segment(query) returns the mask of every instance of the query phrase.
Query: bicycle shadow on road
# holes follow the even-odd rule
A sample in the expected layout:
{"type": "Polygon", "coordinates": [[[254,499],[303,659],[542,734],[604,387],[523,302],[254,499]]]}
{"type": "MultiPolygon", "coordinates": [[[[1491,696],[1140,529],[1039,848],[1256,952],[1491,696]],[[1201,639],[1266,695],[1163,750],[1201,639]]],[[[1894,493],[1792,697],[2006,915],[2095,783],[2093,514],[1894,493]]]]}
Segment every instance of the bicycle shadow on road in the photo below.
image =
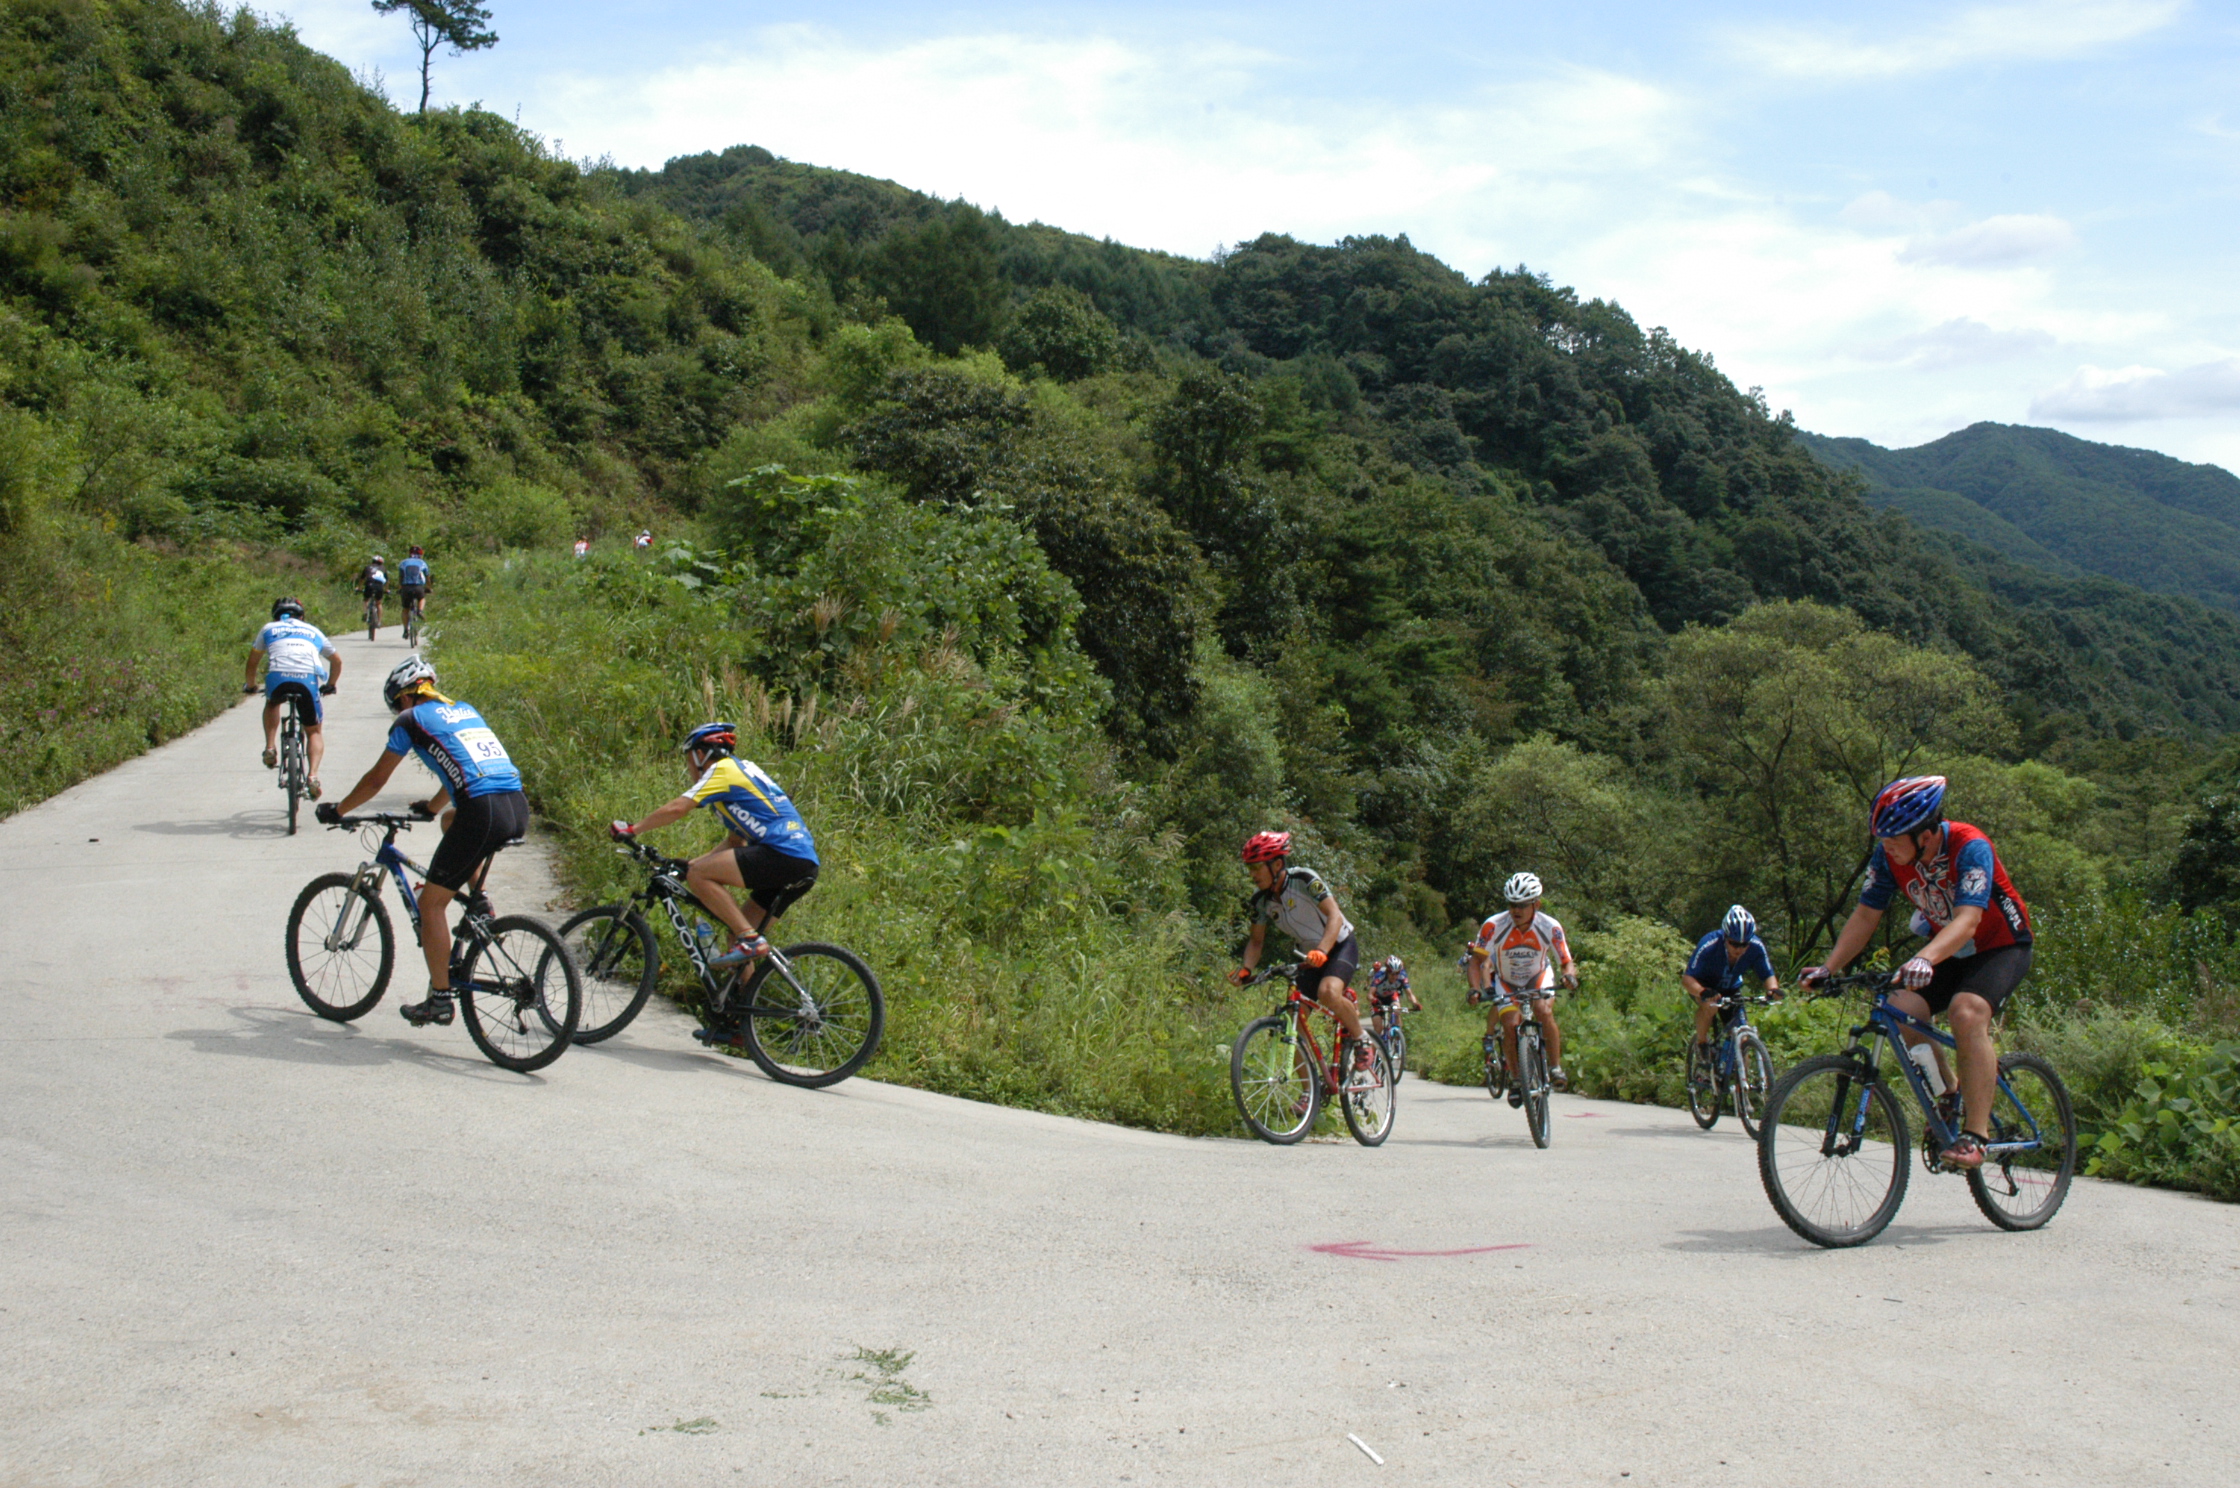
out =
{"type": "MultiPolygon", "coordinates": [[[[197,1052],[343,1067],[410,1063],[445,1074],[506,1083],[543,1083],[542,1074],[521,1074],[492,1065],[467,1041],[464,1053],[452,1053],[400,1038],[392,1038],[299,1011],[262,1006],[235,1006],[226,1010],[243,1025],[232,1029],[178,1029],[163,1036],[170,1040],[189,1043],[197,1052]]],[[[466,1032],[456,1024],[443,1031],[467,1040],[466,1032]]]]}
{"type": "Polygon", "coordinates": [[[287,834],[284,802],[280,807],[240,811],[229,817],[202,821],[134,822],[132,831],[177,836],[223,836],[239,840],[284,838],[287,834]]]}
{"type": "Polygon", "coordinates": [[[805,1095],[829,1095],[839,1093],[849,1082],[829,1087],[794,1087],[771,1079],[746,1056],[729,1056],[695,1043],[687,1032],[682,1047],[665,1047],[607,1042],[570,1051],[577,1056],[613,1058],[641,1068],[684,1073],[719,1068],[727,1075],[748,1078],[772,1088],[796,1090],[805,1095]]]}
{"type": "MultiPolygon", "coordinates": [[[[1827,1253],[1825,1249],[1807,1242],[1776,1220],[1767,1226],[1748,1230],[1692,1230],[1682,1232],[1690,1238],[1667,1241],[1661,1248],[1678,1253],[1724,1255],[1820,1256],[1827,1253]]],[[[1966,1225],[1923,1226],[1893,1223],[1865,1247],[1871,1251],[1883,1248],[1940,1245],[1950,1240],[1984,1233],[1981,1227],[1966,1225]]]]}

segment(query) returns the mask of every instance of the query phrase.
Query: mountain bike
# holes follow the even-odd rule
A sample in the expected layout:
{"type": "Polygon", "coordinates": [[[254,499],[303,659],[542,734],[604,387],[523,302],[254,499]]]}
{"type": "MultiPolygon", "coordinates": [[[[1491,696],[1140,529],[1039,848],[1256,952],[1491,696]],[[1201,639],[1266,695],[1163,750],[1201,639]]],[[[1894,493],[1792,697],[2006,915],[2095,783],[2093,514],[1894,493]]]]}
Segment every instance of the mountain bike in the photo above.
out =
{"type": "Polygon", "coordinates": [[[414,645],[420,638],[424,624],[425,591],[415,593],[407,591],[402,596],[403,613],[402,617],[403,639],[408,646],[414,645]]]}
{"type": "Polygon", "coordinates": [[[657,908],[666,917],[700,986],[705,1019],[701,1042],[728,1046],[733,1026],[749,1057],[774,1081],[811,1088],[830,1086],[855,1074],[875,1053],[883,1035],[885,1003],[876,977],[855,953],[836,945],[809,941],[774,950],[761,963],[724,969],[710,965],[730,936],[718,933],[684,880],[689,863],[665,857],[640,842],[615,849],[648,865],[648,883],[630,901],[585,909],[562,924],[560,932],[586,977],[587,1014],[573,1036],[578,1043],[598,1043],[622,1031],[637,1016],[655,987],[660,971],[659,951],[648,913],[657,908]]]}
{"type": "Polygon", "coordinates": [[[365,596],[364,615],[369,641],[377,639],[377,632],[381,617],[383,599],[381,595],[369,593],[365,596]]]}
{"type": "Polygon", "coordinates": [[[1527,1003],[1507,995],[1504,989],[1472,994],[1469,1005],[1479,1005],[1498,997],[1523,1009],[1517,1032],[1517,1072],[1508,1068],[1502,1040],[1498,1035],[1486,1036],[1485,1085],[1495,1099],[1505,1099],[1513,1087],[1520,1091],[1529,1133],[1536,1147],[1546,1149],[1552,1141],[1552,1118],[1550,1108],[1552,1085],[1543,1034],[1527,1003]]]}
{"type": "MultiPolygon", "coordinates": [[[[290,682],[280,685],[273,695],[285,703],[278,733],[278,785],[287,794],[288,835],[296,833],[301,802],[311,799],[307,733],[314,706],[303,684],[290,682]]],[[[253,694],[260,690],[256,684],[249,684],[243,691],[253,694]]],[[[333,689],[331,684],[321,687],[321,692],[330,695],[333,689]]]]}
{"type": "MultiPolygon", "coordinates": [[[[1814,997],[1870,988],[1875,993],[1866,1021],[1850,1030],[1851,1044],[1841,1053],[1801,1061],[1775,1084],[1767,1100],[1758,1142],[1760,1173],[1766,1193],[1785,1223],[1803,1238],[1823,1247],[1849,1247],[1870,1241],[1888,1225],[1903,1200],[1910,1171],[1906,1117],[1879,1058],[1878,1041],[1886,1042],[1923,1118],[1922,1161],[1930,1173],[1952,1172],[1939,1157],[1958,1136],[1958,1111],[1934,1098],[1920,1066],[1908,1057],[1900,1030],[1911,1030],[1949,1049],[1954,1039],[1889,1003],[1895,988],[1884,973],[1828,977],[1814,997]]],[[[1985,1163],[1965,1172],[1974,1202],[1990,1221],[2004,1230],[2031,1230],[2048,1223],[2064,1199],[2076,1166],[2076,1130],[2069,1093],[2051,1063],[2032,1053],[2001,1055],[1985,1163]]]]}
{"type": "Polygon", "coordinates": [[[1395,1086],[1404,1078],[1408,1045],[1403,1025],[1404,1007],[1401,997],[1396,996],[1389,1002],[1378,1000],[1372,993],[1372,1007],[1369,1017],[1382,1016],[1385,1026],[1379,1037],[1389,1055],[1395,1086]]]}
{"type": "MultiPolygon", "coordinates": [[[[575,962],[558,934],[529,916],[496,917],[483,888],[494,854],[479,865],[458,900],[464,910],[453,941],[450,975],[452,991],[472,1039],[493,1063],[522,1073],[544,1068],[566,1051],[582,1011],[582,983],[575,962]]],[[[360,830],[374,857],[353,871],[325,874],[306,885],[289,913],[285,956],[296,990],[314,1013],[336,1022],[353,1022],[379,1003],[393,970],[396,937],[379,891],[386,869],[418,938],[421,931],[419,904],[406,870],[425,878],[425,870],[396,848],[396,835],[428,817],[377,813],[342,819],[336,826],[360,830]]]]}
{"type": "Polygon", "coordinates": [[[1687,1098],[1690,1111],[1698,1126],[1708,1131],[1720,1117],[1723,1098],[1728,1098],[1747,1135],[1755,1140],[1760,1132],[1759,1115],[1764,1109],[1774,1078],[1771,1058],[1758,1032],[1748,1021],[1749,1005],[1767,1005],[1776,1000],[1767,995],[1722,994],[1717,1003],[1717,1036],[1707,1060],[1702,1047],[1691,1041],[1687,1057],[1687,1098]]]}
{"type": "MultiPolygon", "coordinates": [[[[1327,1059],[1314,1033],[1313,1016],[1318,1013],[1335,1024],[1335,1017],[1293,983],[1275,1012],[1248,1023],[1231,1045],[1230,1072],[1233,1094],[1244,1123],[1262,1140],[1282,1146],[1299,1142],[1313,1127],[1329,1099],[1336,1097],[1348,1128],[1361,1146],[1380,1146],[1389,1136],[1396,1113],[1395,1077],[1388,1049],[1371,1038],[1372,1063],[1368,1069],[1354,1069],[1354,1042],[1334,1035],[1327,1059]]],[[[1274,978],[1292,979],[1300,968],[1297,962],[1259,969],[1244,985],[1252,986],[1274,978]]]]}

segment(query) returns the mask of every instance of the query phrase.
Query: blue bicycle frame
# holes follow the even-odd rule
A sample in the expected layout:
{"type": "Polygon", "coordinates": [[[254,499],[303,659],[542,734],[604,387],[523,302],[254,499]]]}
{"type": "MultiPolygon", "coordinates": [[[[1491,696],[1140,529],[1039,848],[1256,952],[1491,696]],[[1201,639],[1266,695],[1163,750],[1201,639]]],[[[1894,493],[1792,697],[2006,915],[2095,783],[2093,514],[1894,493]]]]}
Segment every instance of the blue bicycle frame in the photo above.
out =
{"type": "MultiPolygon", "coordinates": [[[[1890,1003],[1893,988],[1878,989],[1866,1023],[1850,1029],[1854,1053],[1868,1054],[1861,1039],[1878,1034],[1891,1045],[1908,1086],[1923,1114],[1931,1151],[1940,1152],[1951,1146],[1960,1134],[1945,1123],[1919,1066],[1909,1057],[1902,1029],[1911,1029],[1947,1049],[1956,1049],[1956,1039],[1890,1003]]],[[[1986,1152],[1992,1156],[2038,1150],[2045,1145],[2037,1114],[2017,1096],[2003,1074],[1996,1080],[1996,1089],[2029,1127],[2030,1137],[2025,1141],[1986,1141],[1986,1152]]],[[[1851,1117],[1851,1141],[1861,1141],[1868,1121],[1870,1096],[1862,1089],[1851,1117]]],[[[1842,1111],[1831,1111],[1823,1152],[1833,1147],[1842,1111]]],[[[1880,1078],[1870,1054],[1865,1061],[1874,1078],[1880,1078]]]]}

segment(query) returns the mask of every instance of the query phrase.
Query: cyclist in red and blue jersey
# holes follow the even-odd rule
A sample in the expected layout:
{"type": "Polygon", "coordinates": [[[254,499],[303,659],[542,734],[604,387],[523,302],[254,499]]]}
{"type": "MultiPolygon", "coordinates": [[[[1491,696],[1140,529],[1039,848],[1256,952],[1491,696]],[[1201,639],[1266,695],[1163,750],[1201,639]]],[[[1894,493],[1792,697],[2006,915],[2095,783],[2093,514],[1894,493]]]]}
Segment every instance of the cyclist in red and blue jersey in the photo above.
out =
{"type": "Polygon", "coordinates": [[[324,751],[322,696],[334,693],[342,668],[342,660],[327,636],[304,620],[304,605],[292,596],[276,600],[271,611],[271,621],[258,632],[247,659],[244,693],[256,692],[258,662],[263,658],[266,704],[263,710],[264,746],[262,761],[267,770],[277,766],[277,731],[281,708],[291,695],[297,699],[306,721],[308,788],[313,801],[321,795],[319,773],[324,751]]]}
{"type": "Polygon", "coordinates": [[[1777,999],[1781,993],[1768,953],[1757,933],[1754,917],[1739,903],[1730,907],[1719,928],[1702,937],[1682,974],[1683,987],[1696,1001],[1694,1040],[1699,1050],[1699,1067],[1709,1068],[1711,1060],[1709,1037],[1721,998],[1742,991],[1746,980],[1757,982],[1768,995],[1777,999]]]}
{"type": "MultiPolygon", "coordinates": [[[[686,881],[697,898],[735,937],[732,948],[709,963],[719,969],[767,956],[771,948],[760,932],[813,887],[821,869],[812,835],[787,793],[756,762],[735,758],[736,728],[729,722],[713,722],[692,729],[682,748],[696,783],[638,823],[612,822],[609,831],[619,841],[680,821],[701,806],[712,811],[728,832],[724,844],[691,862],[686,881]],[[736,887],[749,891],[750,905],[743,908],[729,892],[736,887]]],[[[726,1036],[732,1031],[711,1026],[703,1033],[726,1036]]]]}
{"type": "MultiPolygon", "coordinates": [[[[1997,1053],[1991,1033],[1993,1019],[2031,967],[2033,932],[2028,907],[2013,886],[1988,836],[1970,824],[1943,819],[1946,777],[1924,776],[1894,780],[1877,795],[1869,816],[1875,842],[1860,898],[1824,964],[1803,973],[1808,984],[1849,964],[1868,944],[1895,895],[1902,893],[1933,934],[1894,976],[1906,989],[1893,995],[1891,1003],[1918,1018],[1946,1017],[1959,1055],[1963,1132],[1940,1157],[1947,1165],[1970,1168],[1982,1165],[1997,1077],[1997,1053]]],[[[1953,1084],[1941,1047],[1931,1044],[1945,1086],[1953,1084]]]]}
{"type": "Polygon", "coordinates": [[[382,755],[341,801],[318,807],[318,820],[331,825],[380,792],[407,754],[415,756],[443,783],[434,797],[411,805],[426,816],[441,816],[443,835],[418,892],[422,946],[430,978],[428,998],[399,1010],[414,1026],[451,1023],[454,1011],[449,979],[451,940],[447,908],[482,861],[526,833],[530,817],[521,776],[502,743],[475,708],[437,693],[435,669],[414,655],[394,668],[383,683],[383,697],[396,718],[382,755]]]}

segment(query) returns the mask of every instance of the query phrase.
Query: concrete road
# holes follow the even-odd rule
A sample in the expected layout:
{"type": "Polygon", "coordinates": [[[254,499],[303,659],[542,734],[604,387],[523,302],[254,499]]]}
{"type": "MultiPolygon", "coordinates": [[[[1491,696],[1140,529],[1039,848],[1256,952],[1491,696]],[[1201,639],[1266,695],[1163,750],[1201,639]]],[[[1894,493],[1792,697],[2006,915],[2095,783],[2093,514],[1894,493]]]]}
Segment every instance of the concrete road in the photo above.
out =
{"type": "MultiPolygon", "coordinates": [[[[483,1062],[461,1028],[410,1030],[389,998],[354,1028],[321,1023],[296,1001],[281,961],[282,918],[302,882],[359,856],[340,833],[284,837],[249,708],[0,825],[0,1484],[1522,1484],[2229,1483],[2239,1458],[2240,1211],[2179,1195],[2080,1182],[2048,1231],[2011,1237],[1981,1220],[1958,1181],[1918,1177],[1897,1223],[1871,1248],[1825,1254],[1791,1237],[1760,1194],[1750,1147],[1729,1122],[1706,1136],[1676,1112],[1564,1099],[1546,1153],[1482,1093],[1407,1082],[1395,1136],[1384,1149],[1177,1139],[972,1104],[864,1081],[810,1094],[696,1048],[678,1014],[653,1009],[623,1038],[522,1078],[483,1062]]],[[[338,793],[377,751],[385,721],[372,685],[402,648],[353,642],[327,782],[338,793]]],[[[549,894],[526,859],[497,897],[518,908],[549,894]]]]}

